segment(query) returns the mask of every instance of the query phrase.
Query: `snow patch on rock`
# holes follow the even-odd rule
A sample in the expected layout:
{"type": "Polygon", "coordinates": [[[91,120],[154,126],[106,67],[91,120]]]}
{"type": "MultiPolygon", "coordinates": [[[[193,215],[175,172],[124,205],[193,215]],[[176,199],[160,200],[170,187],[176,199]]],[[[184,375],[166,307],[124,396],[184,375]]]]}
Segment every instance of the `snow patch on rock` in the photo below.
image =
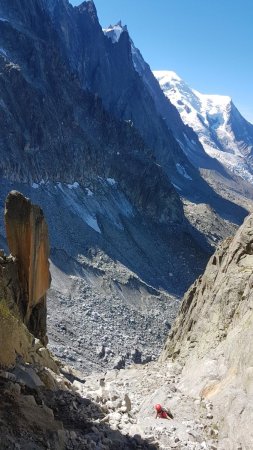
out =
{"type": "Polygon", "coordinates": [[[119,41],[121,34],[125,31],[127,31],[127,27],[122,25],[122,23],[120,20],[118,23],[114,25],[110,25],[108,28],[104,28],[103,31],[105,35],[109,38],[110,38],[113,43],[117,43],[119,41]]]}
{"type": "Polygon", "coordinates": [[[90,197],[94,195],[92,191],[88,188],[85,188],[85,190],[88,196],[90,197]]]}
{"type": "Polygon", "coordinates": [[[116,179],[111,178],[107,178],[107,183],[112,186],[114,186],[118,183],[114,180],[116,179]]]}
{"type": "Polygon", "coordinates": [[[189,180],[193,180],[192,179],[188,174],[185,168],[181,164],[177,163],[176,166],[178,173],[184,177],[185,178],[189,180]]]}
{"type": "Polygon", "coordinates": [[[176,190],[182,191],[182,189],[174,183],[171,184],[175,187],[176,190]]]}
{"type": "Polygon", "coordinates": [[[7,57],[7,53],[4,49],[0,47],[0,54],[1,54],[6,57],[7,57]]]}
{"type": "Polygon", "coordinates": [[[67,184],[68,188],[71,189],[75,189],[79,188],[79,183],[77,182],[72,183],[74,184],[67,184]]]}
{"type": "Polygon", "coordinates": [[[121,190],[117,188],[117,181],[112,178],[105,179],[100,177],[94,182],[99,184],[99,192],[94,193],[90,188],[82,186],[76,181],[72,183],[53,182],[41,180],[32,182],[31,186],[33,190],[47,189],[49,196],[56,195],[60,192],[67,207],[80,217],[84,222],[96,232],[101,234],[101,229],[96,218],[99,215],[109,221],[117,228],[124,231],[124,226],[121,219],[122,216],[129,217],[134,216],[134,209],[121,190]]]}

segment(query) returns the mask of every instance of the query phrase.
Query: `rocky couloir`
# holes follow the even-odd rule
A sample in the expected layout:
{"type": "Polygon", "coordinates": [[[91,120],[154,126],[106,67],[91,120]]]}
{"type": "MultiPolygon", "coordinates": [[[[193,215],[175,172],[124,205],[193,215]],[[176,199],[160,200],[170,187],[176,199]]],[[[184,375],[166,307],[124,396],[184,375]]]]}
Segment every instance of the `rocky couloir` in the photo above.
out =
{"type": "MultiPolygon", "coordinates": [[[[249,216],[234,237],[225,241],[210,260],[205,273],[194,283],[185,296],[179,313],[160,360],[144,365],[135,365],[126,369],[85,375],[59,363],[23,323],[18,306],[22,287],[19,278],[20,269],[16,258],[1,253],[0,352],[0,416],[1,424],[0,435],[1,449],[43,449],[72,450],[77,449],[169,449],[214,450],[241,449],[250,450],[252,446],[252,348],[252,233],[253,217],[249,216]],[[175,418],[171,421],[154,420],[154,404],[158,402],[170,407],[175,418]]],[[[10,193],[21,203],[27,200],[17,193],[10,193]]],[[[36,254],[41,245],[37,245],[33,248],[36,254]]]]}
{"type": "Polygon", "coordinates": [[[204,274],[191,287],[185,295],[180,311],[161,357],[162,362],[170,358],[183,364],[181,384],[181,389],[203,398],[212,400],[214,407],[213,417],[221,424],[219,449],[251,449],[253,441],[252,426],[253,411],[252,406],[253,367],[252,350],[253,316],[252,312],[253,298],[253,216],[249,215],[233,238],[226,239],[211,258],[204,274]]]}

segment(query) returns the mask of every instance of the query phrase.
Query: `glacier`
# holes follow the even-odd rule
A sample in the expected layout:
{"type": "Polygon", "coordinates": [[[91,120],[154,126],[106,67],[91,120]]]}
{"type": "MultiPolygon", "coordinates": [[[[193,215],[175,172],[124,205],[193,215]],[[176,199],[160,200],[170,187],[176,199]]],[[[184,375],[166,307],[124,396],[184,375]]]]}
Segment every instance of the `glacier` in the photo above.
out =
{"type": "Polygon", "coordinates": [[[236,175],[253,184],[253,166],[252,162],[253,150],[253,125],[246,121],[234,105],[231,97],[223,95],[211,95],[203,94],[196,90],[189,87],[186,82],[173,71],[153,71],[165,95],[173,105],[177,108],[184,123],[191,127],[196,133],[206,153],[213,158],[217,159],[220,163],[236,175]]]}

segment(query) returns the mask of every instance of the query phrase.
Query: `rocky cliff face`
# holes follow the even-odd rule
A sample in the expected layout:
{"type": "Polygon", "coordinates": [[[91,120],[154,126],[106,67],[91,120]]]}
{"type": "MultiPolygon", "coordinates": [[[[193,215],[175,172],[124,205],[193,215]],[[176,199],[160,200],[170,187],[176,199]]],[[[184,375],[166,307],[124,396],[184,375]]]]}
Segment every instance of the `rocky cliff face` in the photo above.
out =
{"type": "MultiPolygon", "coordinates": [[[[214,168],[213,160],[208,161],[203,148],[199,141],[197,136],[191,128],[182,122],[180,115],[177,109],[165,96],[156,78],[152,72],[150,67],[144,59],[139,49],[134,44],[131,38],[129,37],[131,48],[131,53],[133,64],[135,69],[142,79],[147,90],[152,98],[158,114],[159,114],[180,145],[182,150],[185,151],[188,158],[196,167],[205,167],[214,168]],[[192,141],[194,141],[194,146],[192,145],[192,141]]],[[[128,33],[127,27],[123,26],[121,22],[117,24],[109,27],[103,30],[106,36],[111,39],[113,43],[118,42],[123,32],[128,33]]]]}
{"type": "Polygon", "coordinates": [[[11,253],[11,257],[6,257],[2,251],[1,258],[1,278],[0,282],[1,292],[1,316],[3,321],[2,332],[2,343],[6,338],[7,346],[7,351],[1,347],[1,364],[4,365],[14,357],[26,354],[32,342],[30,333],[44,344],[47,344],[46,329],[46,293],[50,286],[49,258],[49,248],[47,228],[42,211],[38,206],[32,205],[29,200],[17,192],[12,192],[7,196],[5,216],[7,237],[11,253]],[[8,327],[13,331],[7,333],[8,327]],[[23,344],[20,335],[24,338],[23,344]]]}
{"type": "Polygon", "coordinates": [[[0,365],[4,367],[13,365],[16,359],[16,355],[21,355],[27,357],[27,349],[31,346],[32,338],[19,321],[20,315],[18,306],[22,299],[22,292],[19,284],[17,262],[11,257],[7,257],[2,251],[0,262],[0,314],[0,365]]]}
{"type": "MultiPolygon", "coordinates": [[[[3,125],[0,138],[1,162],[1,175],[8,179],[27,182],[46,180],[53,180],[70,183],[77,182],[83,183],[87,177],[102,176],[117,177],[128,195],[141,207],[143,201],[138,186],[140,178],[147,183],[150,170],[159,178],[166,191],[163,196],[171,198],[174,205],[172,214],[182,221],[182,208],[176,192],[155,162],[149,145],[144,143],[137,131],[128,123],[114,119],[104,108],[96,90],[93,95],[87,91],[88,86],[73,73],[74,68],[69,59],[71,52],[84,51],[81,42],[85,41],[87,55],[79,62],[87,65],[85,75],[92,78],[92,62],[87,66],[88,51],[96,56],[95,44],[101,39],[106,40],[98,23],[94,24],[88,3],[79,14],[68,3],[61,1],[52,6],[54,13],[52,18],[48,3],[37,0],[33,2],[26,1],[22,7],[17,0],[10,3],[3,0],[0,4],[1,51],[0,56],[1,72],[0,83],[1,101],[0,112],[3,125]],[[80,42],[71,37],[71,26],[77,34],[80,27],[87,36],[79,36],[80,42]],[[70,33],[69,41],[62,32],[65,21],[70,33]],[[132,167],[136,163],[139,167],[138,177],[132,167]],[[92,40],[86,38],[92,29],[92,40]],[[66,49],[68,42],[71,47],[66,49]]],[[[152,203],[160,202],[153,191],[149,198],[152,203]]],[[[146,198],[142,212],[147,208],[146,198]]]]}
{"type": "Polygon", "coordinates": [[[13,191],[8,196],[6,200],[5,211],[5,219],[7,239],[10,251],[13,257],[17,259],[20,289],[22,293],[22,300],[19,306],[25,324],[34,336],[38,338],[45,344],[46,342],[46,293],[50,286],[51,279],[49,269],[49,245],[47,225],[44,218],[42,210],[38,206],[34,205],[20,193],[13,191]]]}
{"type": "Polygon", "coordinates": [[[162,359],[172,358],[180,362],[183,366],[181,387],[193,393],[212,400],[214,404],[213,418],[221,424],[220,441],[220,448],[233,449],[241,448],[248,449],[252,448],[253,437],[251,424],[253,415],[252,405],[253,367],[252,351],[253,323],[252,309],[253,305],[253,216],[251,215],[245,221],[233,239],[228,239],[222,244],[211,258],[203,276],[196,281],[185,295],[179,314],[164,350],[162,359]]]}

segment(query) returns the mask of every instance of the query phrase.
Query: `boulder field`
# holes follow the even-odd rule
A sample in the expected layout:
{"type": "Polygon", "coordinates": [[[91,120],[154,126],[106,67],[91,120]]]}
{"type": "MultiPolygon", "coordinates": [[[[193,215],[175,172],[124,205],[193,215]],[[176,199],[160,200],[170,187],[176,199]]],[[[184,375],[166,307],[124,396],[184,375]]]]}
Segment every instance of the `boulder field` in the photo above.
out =
{"type": "Polygon", "coordinates": [[[0,449],[40,450],[44,449],[61,450],[89,449],[100,450],[162,449],[193,450],[251,450],[253,441],[252,430],[252,337],[253,325],[252,321],[253,215],[249,216],[233,238],[225,240],[210,259],[205,272],[191,287],[185,295],[178,315],[159,360],[144,364],[135,364],[125,369],[106,370],[102,373],[81,373],[56,360],[46,347],[46,292],[50,282],[47,227],[41,210],[17,192],[11,192],[7,198],[5,215],[8,241],[13,255],[7,256],[1,250],[0,259],[0,449]],[[154,406],[157,402],[170,408],[174,416],[173,420],[155,419],[154,406]]]}

